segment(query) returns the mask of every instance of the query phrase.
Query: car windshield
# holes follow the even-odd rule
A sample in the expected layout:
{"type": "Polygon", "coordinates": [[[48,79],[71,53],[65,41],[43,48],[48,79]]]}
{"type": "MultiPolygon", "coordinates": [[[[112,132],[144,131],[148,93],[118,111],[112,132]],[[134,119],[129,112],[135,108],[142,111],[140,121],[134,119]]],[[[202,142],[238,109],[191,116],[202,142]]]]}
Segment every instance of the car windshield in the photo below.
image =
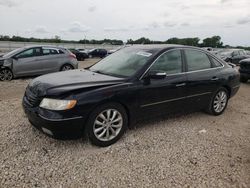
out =
{"type": "Polygon", "coordinates": [[[153,54],[147,51],[133,48],[126,48],[121,50],[116,53],[112,54],[91,67],[90,70],[94,72],[97,72],[110,75],[125,77],[129,77],[136,73],[137,71],[145,65],[148,60],[152,55],[153,54]]]}
{"type": "Polygon", "coordinates": [[[9,52],[2,56],[5,58],[6,57],[10,57],[14,55],[23,50],[24,49],[19,48],[14,50],[10,52],[9,52]]]}

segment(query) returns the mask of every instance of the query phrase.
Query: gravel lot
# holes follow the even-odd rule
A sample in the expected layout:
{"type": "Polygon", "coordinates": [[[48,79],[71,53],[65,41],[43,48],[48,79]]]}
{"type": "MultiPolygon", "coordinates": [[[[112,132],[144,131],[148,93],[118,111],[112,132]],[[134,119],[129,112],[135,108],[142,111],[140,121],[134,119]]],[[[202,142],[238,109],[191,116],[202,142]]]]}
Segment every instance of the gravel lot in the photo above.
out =
{"type": "MultiPolygon", "coordinates": [[[[175,115],[148,122],[140,122],[136,128],[127,132],[118,143],[106,148],[99,148],[91,145],[83,139],[64,141],[49,138],[33,128],[25,117],[21,107],[21,101],[25,88],[30,80],[26,78],[7,82],[0,82],[0,129],[0,187],[174,187],[250,187],[250,83],[242,85],[237,95],[230,101],[227,109],[223,115],[216,117],[199,112],[186,115],[175,115]]],[[[80,67],[88,66],[97,60],[88,60],[80,63],[80,67]]]]}

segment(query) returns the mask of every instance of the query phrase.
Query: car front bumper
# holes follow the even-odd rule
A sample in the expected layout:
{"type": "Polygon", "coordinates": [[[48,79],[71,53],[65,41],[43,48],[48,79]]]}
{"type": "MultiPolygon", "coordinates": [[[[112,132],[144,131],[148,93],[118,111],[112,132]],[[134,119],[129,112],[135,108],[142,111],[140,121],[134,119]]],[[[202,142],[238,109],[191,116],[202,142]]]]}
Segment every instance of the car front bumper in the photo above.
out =
{"type": "MultiPolygon", "coordinates": [[[[45,117],[40,114],[39,111],[39,107],[31,108],[27,107],[23,100],[23,108],[26,115],[32,125],[36,128],[41,131],[45,134],[51,137],[58,139],[72,139],[81,137],[83,135],[84,119],[82,116],[70,118],[64,118],[58,119],[45,117]]],[[[53,117],[53,113],[50,112],[50,116],[53,117]]]]}

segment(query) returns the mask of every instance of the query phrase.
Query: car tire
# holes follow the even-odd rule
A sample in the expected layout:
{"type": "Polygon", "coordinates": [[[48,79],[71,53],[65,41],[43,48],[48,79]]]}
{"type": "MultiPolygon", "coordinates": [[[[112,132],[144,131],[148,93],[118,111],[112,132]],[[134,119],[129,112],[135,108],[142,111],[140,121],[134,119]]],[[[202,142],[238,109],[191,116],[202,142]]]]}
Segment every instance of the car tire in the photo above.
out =
{"type": "Polygon", "coordinates": [[[126,111],[123,106],[117,103],[109,103],[99,106],[90,114],[85,131],[85,134],[89,139],[91,143],[97,146],[104,147],[106,147],[113,144],[119,140],[125,132],[128,126],[128,119],[126,111]]]}
{"type": "Polygon", "coordinates": [[[227,106],[229,98],[229,93],[227,89],[223,87],[216,91],[215,93],[212,97],[206,110],[206,112],[212,115],[213,115],[217,116],[222,114],[225,110],[227,106]]]}
{"type": "Polygon", "coordinates": [[[240,80],[243,84],[244,83],[248,82],[248,78],[244,77],[245,76],[240,76],[240,80]]]}
{"type": "Polygon", "coordinates": [[[73,66],[69,64],[66,64],[62,66],[60,70],[60,71],[64,71],[73,70],[75,68],[73,66]]]}
{"type": "Polygon", "coordinates": [[[12,71],[10,69],[6,68],[5,69],[1,69],[0,72],[0,81],[11,81],[13,78],[14,77],[12,71]]]}

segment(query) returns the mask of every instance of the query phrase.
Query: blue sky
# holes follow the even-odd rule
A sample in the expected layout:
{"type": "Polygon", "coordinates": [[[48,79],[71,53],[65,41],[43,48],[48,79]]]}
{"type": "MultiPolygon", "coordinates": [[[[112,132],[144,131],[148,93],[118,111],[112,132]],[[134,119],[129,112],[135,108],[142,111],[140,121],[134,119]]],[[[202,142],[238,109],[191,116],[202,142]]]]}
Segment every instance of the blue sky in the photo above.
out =
{"type": "Polygon", "coordinates": [[[135,39],[143,36],[155,40],[165,40],[172,37],[198,37],[202,39],[208,37],[215,35],[220,35],[225,44],[250,46],[250,0],[244,0],[153,0],[62,0],[0,0],[0,34],[15,35],[19,35],[27,37],[33,37],[50,38],[58,34],[63,39],[72,39],[77,40],[85,38],[90,39],[95,39],[112,38],[121,39],[125,41],[130,38],[135,39]]]}

